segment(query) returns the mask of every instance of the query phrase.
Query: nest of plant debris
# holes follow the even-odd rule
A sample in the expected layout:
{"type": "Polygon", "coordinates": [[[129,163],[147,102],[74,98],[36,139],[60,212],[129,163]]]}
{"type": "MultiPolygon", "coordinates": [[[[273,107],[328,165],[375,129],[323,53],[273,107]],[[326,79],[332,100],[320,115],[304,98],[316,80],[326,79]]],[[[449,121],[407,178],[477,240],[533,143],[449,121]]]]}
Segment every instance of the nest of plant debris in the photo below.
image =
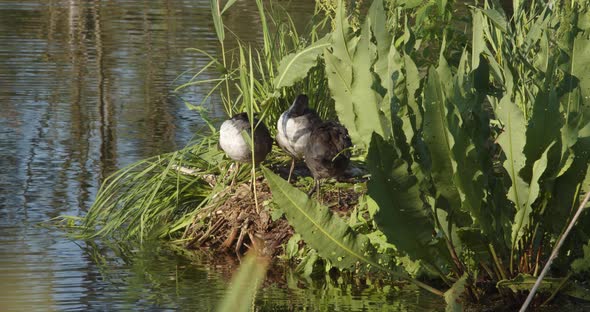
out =
{"type": "MultiPolygon", "coordinates": [[[[271,257],[275,257],[284,253],[284,245],[295,232],[283,215],[274,221],[271,217],[272,209],[270,204],[272,197],[269,186],[261,176],[256,183],[256,189],[258,204],[258,210],[250,183],[243,183],[226,190],[227,194],[219,194],[218,199],[224,202],[213,203],[210,209],[202,209],[184,235],[189,238],[186,247],[190,249],[206,249],[213,252],[224,252],[237,255],[244,254],[249,248],[255,248],[258,252],[271,257]]],[[[336,189],[331,188],[322,192],[320,201],[327,205],[334,212],[342,216],[347,216],[358,203],[359,193],[354,191],[352,187],[336,189]]]]}

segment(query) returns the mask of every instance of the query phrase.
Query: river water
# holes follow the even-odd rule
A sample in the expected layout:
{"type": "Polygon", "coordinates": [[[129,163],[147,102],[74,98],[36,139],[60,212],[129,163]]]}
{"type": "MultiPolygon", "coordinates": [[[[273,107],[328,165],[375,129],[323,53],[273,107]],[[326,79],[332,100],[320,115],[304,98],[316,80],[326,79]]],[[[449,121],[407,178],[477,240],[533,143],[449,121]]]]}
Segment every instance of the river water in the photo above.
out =
{"type": "MultiPolygon", "coordinates": [[[[83,216],[91,204],[103,179],[115,170],[140,159],[181,148],[204,125],[198,114],[187,109],[182,101],[172,93],[175,78],[188,68],[200,68],[209,61],[204,56],[184,50],[196,47],[214,55],[219,53],[208,1],[198,0],[62,0],[18,1],[0,0],[0,311],[105,310],[213,310],[227,288],[235,263],[215,264],[198,255],[187,257],[160,245],[133,248],[128,246],[107,246],[71,240],[55,227],[45,226],[45,222],[61,215],[83,216]]],[[[282,276],[266,282],[255,302],[256,310],[351,310],[364,311],[377,310],[412,311],[441,310],[441,301],[413,289],[381,288],[349,285],[331,286],[323,283],[282,276]]],[[[253,0],[241,0],[224,15],[227,27],[243,39],[255,42],[260,35],[256,7],[253,0]]],[[[314,1],[280,2],[287,6],[298,22],[307,21],[313,13],[314,1]]],[[[211,86],[203,85],[192,89],[185,99],[199,103],[211,86]]],[[[211,116],[222,117],[223,111],[214,98],[205,104],[211,116]]]]}

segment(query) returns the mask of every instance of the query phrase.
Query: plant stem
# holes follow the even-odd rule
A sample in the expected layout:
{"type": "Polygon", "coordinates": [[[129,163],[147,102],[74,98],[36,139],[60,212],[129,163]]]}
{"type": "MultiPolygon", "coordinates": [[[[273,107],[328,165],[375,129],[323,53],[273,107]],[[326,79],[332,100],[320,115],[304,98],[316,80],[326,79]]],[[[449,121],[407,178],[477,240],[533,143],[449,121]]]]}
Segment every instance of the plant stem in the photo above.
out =
{"type": "Polygon", "coordinates": [[[535,294],[541,282],[545,276],[548,272],[552,262],[557,256],[558,252],[566,238],[584,209],[590,198],[590,190],[587,190],[587,193],[584,199],[578,208],[576,213],[569,224],[566,230],[563,234],[558,241],[551,254],[541,273],[537,279],[534,285],[525,301],[522,306],[519,312],[524,312],[527,308],[535,294]]]}
{"type": "Polygon", "coordinates": [[[497,268],[501,275],[502,279],[507,279],[507,276],[501,264],[498,259],[494,248],[493,245],[489,244],[488,247],[489,245],[490,252],[493,258],[497,268]]]}

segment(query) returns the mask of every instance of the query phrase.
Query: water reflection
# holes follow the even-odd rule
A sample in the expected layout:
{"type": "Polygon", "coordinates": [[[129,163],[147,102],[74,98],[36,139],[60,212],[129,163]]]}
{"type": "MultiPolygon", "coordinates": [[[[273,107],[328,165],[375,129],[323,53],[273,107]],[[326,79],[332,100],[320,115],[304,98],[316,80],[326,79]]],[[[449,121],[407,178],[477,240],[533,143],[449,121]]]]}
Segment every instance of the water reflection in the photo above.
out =
{"type": "MultiPolygon", "coordinates": [[[[38,227],[38,223],[60,215],[83,215],[90,205],[102,180],[115,170],[140,159],[182,147],[204,125],[198,115],[188,110],[182,101],[171,93],[171,81],[188,68],[202,68],[209,60],[197,54],[185,52],[185,48],[196,47],[216,56],[218,50],[207,0],[119,0],[0,1],[0,310],[83,310],[212,309],[227,286],[230,274],[215,270],[207,261],[191,261],[162,248],[146,248],[126,251],[69,241],[52,228],[38,227]]],[[[361,303],[372,296],[347,290],[327,291],[325,287],[310,284],[303,288],[270,283],[259,295],[260,310],[275,308],[284,310],[299,307],[326,309],[357,307],[362,310],[370,309],[371,301],[361,303]]],[[[239,1],[226,15],[226,25],[240,37],[253,42],[260,36],[258,14],[253,1],[239,1]]],[[[307,20],[313,12],[314,1],[292,1],[290,8],[300,22],[307,20]]],[[[201,85],[187,99],[199,104],[211,85],[201,85]]],[[[210,115],[214,117],[224,114],[214,97],[206,103],[210,115]]],[[[211,69],[202,76],[217,77],[216,69],[211,69]]],[[[409,300],[417,300],[414,291],[409,300]]]]}

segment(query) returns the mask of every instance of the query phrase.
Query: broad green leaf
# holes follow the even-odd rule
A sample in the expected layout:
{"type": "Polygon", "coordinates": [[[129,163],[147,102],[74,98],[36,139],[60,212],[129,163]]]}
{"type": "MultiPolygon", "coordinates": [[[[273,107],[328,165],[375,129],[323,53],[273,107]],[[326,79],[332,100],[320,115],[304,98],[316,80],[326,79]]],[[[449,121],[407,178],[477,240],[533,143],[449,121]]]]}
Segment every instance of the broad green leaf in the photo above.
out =
{"type": "Polygon", "coordinates": [[[391,117],[384,114],[380,109],[380,98],[378,94],[372,87],[374,78],[371,69],[376,57],[375,45],[371,41],[369,20],[362,27],[360,38],[354,55],[352,92],[353,102],[355,109],[355,125],[362,140],[356,144],[368,149],[372,133],[375,132],[387,138],[391,136],[387,129],[391,122],[391,117]]]}
{"type": "MultiPolygon", "coordinates": [[[[525,291],[530,291],[537,279],[537,277],[534,277],[528,274],[518,274],[515,278],[508,280],[501,280],[495,285],[499,289],[509,289],[514,292],[525,291]]],[[[551,292],[555,290],[559,287],[562,282],[562,278],[547,278],[547,277],[542,280],[539,289],[540,292],[551,292]]]]}
{"type": "Polygon", "coordinates": [[[356,39],[348,21],[348,17],[346,15],[346,9],[343,0],[338,0],[338,5],[336,9],[336,15],[334,19],[335,27],[332,35],[333,49],[333,53],[337,58],[341,60],[346,64],[353,64],[353,57],[358,38],[356,39]]]}
{"type": "Polygon", "coordinates": [[[466,281],[467,283],[468,274],[465,274],[454,283],[450,289],[445,292],[444,296],[446,304],[445,312],[459,312],[463,311],[463,306],[461,301],[461,297],[465,291],[466,281]]]}
{"type": "Polygon", "coordinates": [[[328,79],[328,84],[332,97],[336,103],[335,108],[338,114],[339,119],[347,128],[352,140],[355,143],[361,140],[357,128],[354,126],[356,113],[352,98],[352,69],[350,65],[346,64],[327,50],[325,50],[324,55],[326,75],[328,79]]]}
{"type": "Polygon", "coordinates": [[[369,264],[379,267],[379,261],[367,237],[354,231],[341,219],[332,213],[328,208],[309,198],[306,194],[294,187],[267,168],[263,167],[263,172],[270,186],[273,196],[273,200],[284,212],[289,223],[310,247],[318,251],[321,257],[330,260],[335,267],[346,269],[350,268],[358,262],[369,264]]]}
{"type": "Polygon", "coordinates": [[[524,168],[526,161],[523,151],[526,140],[525,133],[526,129],[526,125],[522,111],[510,99],[507,94],[494,109],[497,117],[502,123],[504,127],[497,140],[506,157],[503,165],[507,172],[512,184],[507,195],[508,199],[514,203],[517,214],[517,219],[513,225],[512,236],[512,248],[514,249],[523,232],[521,230],[524,223],[530,212],[527,202],[529,190],[529,186],[519,175],[520,171],[524,168]]]}
{"type": "Polygon", "coordinates": [[[590,242],[589,240],[587,244],[583,246],[583,257],[578,259],[574,260],[571,265],[571,268],[574,273],[578,273],[590,271],[590,242]]]}
{"type": "Polygon", "coordinates": [[[382,263],[383,258],[379,257],[367,236],[356,232],[349,227],[346,222],[333,213],[326,207],[311,199],[305,194],[267,168],[262,166],[262,171],[270,186],[274,202],[282,208],[289,223],[310,247],[316,250],[320,256],[329,261],[333,266],[343,269],[348,269],[359,262],[386,272],[395,277],[406,280],[432,293],[442,296],[442,292],[430,286],[399,272],[389,268],[387,264],[382,263]]]}
{"type": "Polygon", "coordinates": [[[251,305],[256,295],[258,289],[264,280],[268,266],[268,259],[258,258],[254,252],[250,252],[245,258],[234,277],[233,277],[229,288],[218,307],[217,311],[250,311],[251,305]]]}
{"type": "Polygon", "coordinates": [[[375,221],[391,243],[395,245],[397,249],[409,255],[412,260],[423,260],[427,262],[434,263],[438,253],[435,240],[432,235],[434,227],[429,211],[422,200],[417,178],[408,173],[408,166],[406,162],[398,157],[392,144],[383,140],[378,134],[374,134],[367,158],[371,178],[368,183],[368,193],[380,207],[375,217],[375,221]]]}
{"type": "Polygon", "coordinates": [[[429,70],[428,79],[424,91],[424,125],[423,130],[424,140],[430,153],[432,163],[431,173],[437,192],[449,202],[451,209],[458,209],[460,206],[460,200],[457,188],[453,181],[454,167],[451,149],[455,142],[453,137],[449,131],[447,120],[447,112],[446,103],[447,103],[437,71],[432,68],[429,70]]]}
{"type": "MultiPolygon", "coordinates": [[[[484,146],[488,139],[487,120],[482,115],[482,98],[473,93],[473,89],[469,79],[471,75],[467,67],[467,52],[465,51],[461,59],[461,64],[454,80],[454,89],[449,101],[455,105],[448,105],[447,121],[448,129],[452,136],[454,143],[452,147],[453,182],[457,187],[461,200],[461,208],[464,212],[469,213],[476,226],[479,226],[482,233],[489,237],[493,237],[492,226],[495,216],[487,209],[482,209],[482,203],[485,197],[486,179],[483,172],[487,169],[481,165],[481,154],[488,153],[484,146]]],[[[491,160],[486,154],[485,161],[491,160]]]]}
{"type": "Polygon", "coordinates": [[[531,46],[535,45],[538,40],[540,40],[543,33],[547,28],[548,24],[550,20],[548,15],[544,15],[545,9],[536,19],[535,23],[533,23],[525,37],[523,49],[525,51],[529,50],[531,46]]]}
{"type": "Polygon", "coordinates": [[[389,112],[391,120],[391,130],[394,137],[396,146],[404,159],[409,163],[413,161],[410,155],[410,151],[412,147],[411,142],[413,141],[416,131],[416,119],[421,116],[418,112],[417,116],[414,110],[417,106],[414,94],[416,90],[419,86],[420,80],[417,74],[417,69],[409,57],[400,55],[395,47],[393,39],[389,48],[387,59],[387,69],[386,78],[382,78],[382,83],[387,92],[382,101],[381,110],[386,113],[389,112]],[[416,70],[416,77],[414,74],[414,70],[416,70]]]}
{"type": "Polygon", "coordinates": [[[387,18],[383,4],[383,0],[374,0],[369,9],[368,16],[370,27],[376,42],[377,48],[377,59],[374,66],[374,71],[380,78],[382,85],[387,89],[386,84],[390,82],[391,76],[389,69],[389,60],[388,56],[391,48],[393,48],[392,44],[393,40],[386,26],[387,18]]]}
{"type": "Polygon", "coordinates": [[[518,16],[520,15],[519,12],[521,5],[521,0],[514,0],[512,1],[513,9],[513,16],[518,16]]]}
{"type": "MultiPolygon", "coordinates": [[[[356,146],[367,149],[373,132],[389,137],[390,116],[380,109],[381,100],[378,93],[372,88],[374,77],[371,69],[376,57],[376,47],[371,41],[369,20],[367,20],[362,28],[360,36],[349,39],[351,41],[359,39],[354,50],[348,50],[351,45],[339,44],[335,41],[348,38],[336,31],[332,37],[334,41],[333,52],[325,51],[324,56],[326,63],[326,72],[328,79],[328,85],[335,103],[335,108],[340,120],[349,131],[352,141],[356,146]]],[[[342,23],[337,21],[337,25],[342,23]]]]}
{"type": "MultiPolygon", "coordinates": [[[[411,115],[409,116],[414,118],[415,128],[422,128],[422,113],[419,106],[416,93],[420,86],[421,81],[418,69],[416,65],[412,59],[408,55],[404,55],[403,59],[406,78],[407,103],[409,108],[408,113],[411,115]]],[[[409,137],[410,142],[413,137],[409,137]]]]}
{"type": "Polygon", "coordinates": [[[296,82],[306,77],[309,70],[316,65],[318,56],[323,53],[324,49],[330,46],[330,34],[327,34],[326,36],[307,47],[294,53],[291,53],[284,57],[279,64],[278,73],[275,79],[274,84],[275,89],[292,86],[296,82]]]}
{"type": "Polygon", "coordinates": [[[506,32],[508,29],[508,23],[504,14],[494,9],[483,9],[485,10],[481,10],[492,22],[497,28],[503,32],[506,32]]]}
{"type": "Polygon", "coordinates": [[[573,39],[567,51],[571,53],[569,61],[571,62],[567,65],[571,66],[568,71],[571,75],[576,77],[579,81],[579,86],[581,90],[583,99],[587,99],[590,95],[590,75],[588,74],[590,71],[590,49],[590,38],[588,38],[590,31],[585,31],[583,32],[579,32],[573,39]]]}
{"type": "Polygon", "coordinates": [[[529,179],[532,174],[531,170],[534,162],[540,158],[542,153],[554,142],[560,137],[560,130],[564,122],[559,109],[559,102],[554,91],[550,92],[540,92],[536,98],[533,107],[533,111],[526,130],[526,143],[523,151],[526,157],[527,161],[526,167],[521,174],[525,179],[529,179]]]}
{"type": "MultiPolygon", "coordinates": [[[[580,139],[577,143],[571,150],[573,156],[571,164],[564,174],[556,178],[553,184],[552,195],[544,212],[544,225],[547,230],[555,235],[559,235],[563,230],[564,224],[571,216],[572,212],[576,210],[578,202],[575,197],[581,195],[579,191],[580,184],[584,184],[587,180],[587,176],[589,169],[590,138],[585,137],[580,139]]],[[[574,236],[566,240],[565,245],[572,244],[571,248],[580,248],[578,238],[586,242],[587,238],[583,231],[579,233],[582,237],[576,237],[578,232],[574,231],[570,235],[574,236]]],[[[586,223],[590,221],[590,218],[581,218],[578,222],[577,229],[583,229],[587,228],[586,223]]],[[[561,248],[567,250],[569,246],[564,246],[561,248]]],[[[588,190],[581,189],[587,193],[588,190]]]]}
{"type": "Polygon", "coordinates": [[[474,10],[472,14],[473,18],[472,43],[472,55],[471,68],[475,69],[479,67],[480,55],[484,50],[486,43],[484,37],[484,29],[483,31],[484,23],[484,19],[482,13],[478,10],[474,10]]]}
{"type": "Polygon", "coordinates": [[[519,241],[524,234],[524,229],[530,224],[531,218],[532,206],[539,195],[540,189],[540,180],[547,167],[547,156],[554,143],[553,143],[545,150],[540,159],[534,162],[531,181],[524,208],[520,209],[516,212],[515,218],[512,227],[512,238],[513,244],[519,241]]]}

